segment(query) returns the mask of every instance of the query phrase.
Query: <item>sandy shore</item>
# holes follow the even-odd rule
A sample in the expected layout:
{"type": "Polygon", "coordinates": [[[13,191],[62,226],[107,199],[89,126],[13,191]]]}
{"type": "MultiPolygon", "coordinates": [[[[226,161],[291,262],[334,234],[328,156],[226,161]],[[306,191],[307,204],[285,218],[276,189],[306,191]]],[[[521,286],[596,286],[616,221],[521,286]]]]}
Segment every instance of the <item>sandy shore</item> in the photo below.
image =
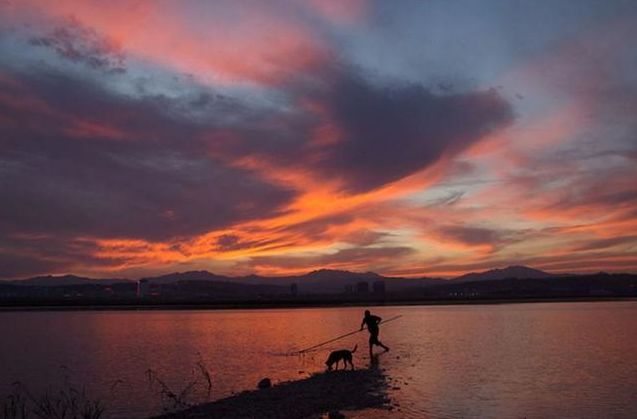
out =
{"type": "Polygon", "coordinates": [[[198,418],[263,418],[267,419],[282,418],[290,419],[313,418],[334,410],[358,410],[372,408],[386,408],[389,402],[386,392],[387,385],[382,371],[375,368],[350,371],[338,371],[316,374],[306,379],[281,383],[270,388],[243,392],[233,396],[213,402],[195,406],[184,411],[155,417],[155,419],[198,418]]]}

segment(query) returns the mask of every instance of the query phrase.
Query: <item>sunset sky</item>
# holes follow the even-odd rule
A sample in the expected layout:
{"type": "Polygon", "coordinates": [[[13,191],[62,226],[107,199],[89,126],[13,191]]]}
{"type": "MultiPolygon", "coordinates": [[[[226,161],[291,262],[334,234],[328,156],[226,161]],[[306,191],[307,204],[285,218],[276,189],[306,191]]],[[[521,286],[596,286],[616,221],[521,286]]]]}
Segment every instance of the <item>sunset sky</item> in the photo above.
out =
{"type": "Polygon", "coordinates": [[[403,276],[447,276],[519,263],[554,272],[637,272],[637,1],[524,1],[368,1],[364,0],[170,1],[0,0],[0,278],[70,273],[100,277],[131,277],[199,269],[225,274],[286,275],[325,267],[403,276]]]}

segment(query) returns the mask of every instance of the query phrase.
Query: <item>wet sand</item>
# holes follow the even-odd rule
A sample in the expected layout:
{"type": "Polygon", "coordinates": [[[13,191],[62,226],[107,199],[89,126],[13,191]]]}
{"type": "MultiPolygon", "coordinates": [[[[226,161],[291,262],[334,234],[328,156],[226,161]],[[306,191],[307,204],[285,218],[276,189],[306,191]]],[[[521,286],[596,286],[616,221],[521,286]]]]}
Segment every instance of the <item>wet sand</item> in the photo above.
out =
{"type": "Polygon", "coordinates": [[[388,407],[389,400],[386,393],[387,386],[384,374],[378,368],[349,371],[335,371],[316,374],[306,379],[281,383],[270,388],[242,392],[230,397],[209,403],[198,405],[183,411],[155,417],[155,419],[200,418],[263,418],[267,419],[284,418],[295,419],[320,417],[320,415],[336,410],[359,410],[373,408],[383,409],[388,407]]]}

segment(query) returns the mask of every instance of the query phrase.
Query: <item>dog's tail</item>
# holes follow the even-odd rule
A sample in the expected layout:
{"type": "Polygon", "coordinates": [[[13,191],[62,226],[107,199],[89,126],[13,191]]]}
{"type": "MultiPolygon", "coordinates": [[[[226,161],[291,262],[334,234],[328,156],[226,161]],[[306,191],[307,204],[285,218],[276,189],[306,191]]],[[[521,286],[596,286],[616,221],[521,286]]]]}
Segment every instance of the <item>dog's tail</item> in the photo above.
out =
{"type": "Polygon", "coordinates": [[[357,346],[357,343],[351,351],[351,353],[352,353],[356,352],[358,344],[357,346]]]}

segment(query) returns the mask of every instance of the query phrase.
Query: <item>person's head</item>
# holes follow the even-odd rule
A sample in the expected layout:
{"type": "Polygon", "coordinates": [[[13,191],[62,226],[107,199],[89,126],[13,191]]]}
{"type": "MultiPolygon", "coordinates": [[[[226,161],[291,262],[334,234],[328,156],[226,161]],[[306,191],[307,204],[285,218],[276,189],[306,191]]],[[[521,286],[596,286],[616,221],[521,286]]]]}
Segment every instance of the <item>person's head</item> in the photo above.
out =
{"type": "Polygon", "coordinates": [[[369,310],[365,310],[365,313],[364,313],[366,317],[369,316],[371,315],[369,314],[371,314],[369,310]]]}

